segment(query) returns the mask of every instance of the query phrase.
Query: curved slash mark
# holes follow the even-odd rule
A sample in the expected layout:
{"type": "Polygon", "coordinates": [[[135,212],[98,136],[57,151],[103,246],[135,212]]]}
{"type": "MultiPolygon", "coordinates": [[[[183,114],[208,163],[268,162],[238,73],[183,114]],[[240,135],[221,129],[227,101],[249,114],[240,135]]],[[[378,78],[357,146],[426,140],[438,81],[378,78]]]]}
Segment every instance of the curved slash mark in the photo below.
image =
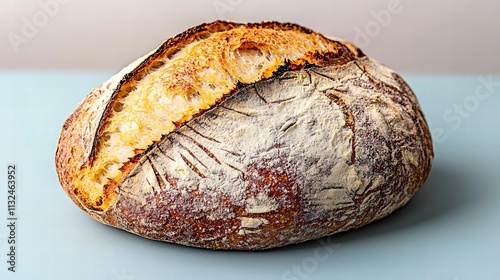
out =
{"type": "Polygon", "coordinates": [[[295,118],[293,118],[288,120],[281,126],[280,130],[283,134],[289,129],[294,126],[297,122],[297,119],[295,118]]]}
{"type": "Polygon", "coordinates": [[[189,168],[202,178],[206,178],[206,176],[202,173],[201,173],[199,169],[193,164],[181,153],[179,153],[182,159],[186,164],[189,168]]]}
{"type": "Polygon", "coordinates": [[[235,109],[231,108],[221,105],[218,107],[220,107],[227,110],[243,115],[248,117],[252,116],[250,114],[240,111],[239,111],[235,109]]]}
{"type": "MultiPolygon", "coordinates": [[[[161,189],[165,189],[166,187],[166,183],[163,179],[155,166],[155,165],[149,155],[147,157],[150,164],[155,175],[157,182],[161,189]]],[[[152,187],[155,194],[156,196],[157,192],[157,191],[152,187]]]]}
{"type": "Polygon", "coordinates": [[[160,152],[163,155],[172,161],[175,162],[175,160],[171,157],[162,149],[160,145],[157,145],[156,147],[160,152]]]}
{"type": "Polygon", "coordinates": [[[305,71],[306,74],[307,72],[309,82],[308,83],[307,85],[311,85],[312,83],[312,76],[310,72],[311,71],[305,71]]]}
{"type": "Polygon", "coordinates": [[[362,74],[367,74],[368,77],[368,75],[366,69],[367,68],[362,68],[355,60],[354,63],[362,72],[360,76],[360,78],[364,75],[362,74]]]}
{"type": "Polygon", "coordinates": [[[279,104],[280,103],[292,100],[296,98],[294,95],[293,97],[291,97],[283,99],[270,102],[271,103],[279,104]]]}
{"type": "Polygon", "coordinates": [[[231,168],[242,173],[243,176],[247,174],[246,173],[238,168],[230,164],[226,163],[224,164],[231,168]]]}
{"type": "Polygon", "coordinates": [[[192,142],[193,143],[197,146],[211,158],[216,162],[216,163],[221,164],[220,160],[207,148],[197,141],[191,137],[180,132],[175,132],[181,136],[186,138],[187,140],[192,142]]]}
{"type": "Polygon", "coordinates": [[[321,187],[319,190],[321,191],[334,189],[332,190],[341,190],[345,188],[342,186],[329,186],[327,187],[321,187]]]}
{"type": "MultiPolygon", "coordinates": [[[[177,144],[184,150],[188,152],[192,158],[199,162],[202,166],[208,169],[206,165],[199,159],[196,156],[191,150],[182,144],[177,140],[176,139],[177,144]]],[[[176,133],[178,133],[177,131],[176,133]]],[[[182,154],[181,155],[182,157],[182,154]]]]}
{"type": "Polygon", "coordinates": [[[243,155],[241,154],[236,152],[221,148],[222,151],[227,152],[227,153],[235,156],[240,157],[243,155]]]}
{"type": "Polygon", "coordinates": [[[297,78],[294,76],[281,76],[277,79],[280,81],[282,81],[293,80],[297,78]]]}
{"type": "Polygon", "coordinates": [[[328,79],[334,81],[336,81],[336,79],[323,73],[321,73],[317,71],[312,68],[308,70],[320,76],[328,79]]]}
{"type": "Polygon", "coordinates": [[[344,114],[346,118],[346,122],[347,126],[349,126],[353,133],[353,135],[351,141],[352,152],[351,155],[351,164],[354,164],[356,160],[356,142],[355,123],[355,119],[351,111],[346,104],[340,97],[341,96],[336,95],[333,93],[328,93],[327,90],[321,92],[327,96],[327,97],[335,103],[337,104],[344,114]]]}
{"type": "Polygon", "coordinates": [[[213,138],[207,136],[194,129],[194,128],[186,124],[185,126],[189,129],[191,130],[198,135],[204,138],[213,142],[219,143],[221,142],[213,138]]]}
{"type": "Polygon", "coordinates": [[[265,99],[259,94],[259,90],[256,88],[260,85],[258,84],[254,84],[254,87],[255,93],[263,102],[267,104],[268,103],[266,99],[265,99]]]}
{"type": "MultiPolygon", "coordinates": [[[[146,181],[148,184],[152,189],[153,190],[153,194],[157,195],[156,194],[157,192],[153,185],[149,180],[147,176],[146,179],[145,177],[146,181]]],[[[151,163],[150,159],[148,158],[149,163],[150,161],[150,166],[152,166],[151,163]]],[[[158,181],[157,177],[156,180],[158,181]]],[[[153,172],[154,174],[154,171],[153,172]]],[[[159,185],[159,182],[158,183],[159,185]]]]}

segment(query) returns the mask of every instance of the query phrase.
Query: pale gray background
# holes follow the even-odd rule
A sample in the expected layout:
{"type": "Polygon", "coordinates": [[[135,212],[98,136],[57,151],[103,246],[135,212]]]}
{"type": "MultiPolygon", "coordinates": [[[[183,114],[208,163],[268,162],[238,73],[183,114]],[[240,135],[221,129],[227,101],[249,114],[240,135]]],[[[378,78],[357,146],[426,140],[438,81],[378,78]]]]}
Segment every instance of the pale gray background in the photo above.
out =
{"type": "Polygon", "coordinates": [[[200,23],[223,19],[247,22],[270,20],[294,22],[326,34],[344,38],[360,45],[367,54],[402,72],[420,72],[483,73],[500,72],[500,59],[497,53],[500,48],[500,2],[492,0],[439,1],[427,0],[326,1],[242,0],[174,1],[144,0],[140,1],[122,0],[1,0],[0,5],[0,69],[96,69],[116,71],[157,46],[164,40],[200,23]],[[375,15],[384,10],[390,12],[388,5],[392,2],[397,3],[397,13],[392,13],[391,17],[377,23],[375,15]],[[360,30],[366,33],[367,28],[369,35],[362,41],[359,34],[360,30]]]}

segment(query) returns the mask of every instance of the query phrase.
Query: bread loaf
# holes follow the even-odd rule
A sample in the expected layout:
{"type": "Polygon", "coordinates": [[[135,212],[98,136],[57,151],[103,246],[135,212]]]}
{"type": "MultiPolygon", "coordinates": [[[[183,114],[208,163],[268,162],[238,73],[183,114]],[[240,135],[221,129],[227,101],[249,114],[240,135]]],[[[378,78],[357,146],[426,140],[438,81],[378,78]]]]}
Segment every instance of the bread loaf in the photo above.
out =
{"type": "Polygon", "coordinates": [[[403,79],[393,71],[365,55],[355,46],[339,39],[329,38],[295,24],[271,22],[248,24],[220,21],[198,26],[167,40],[155,50],[129,65],[108,81],[91,91],[64,123],[56,152],[56,168],[63,189],[80,208],[98,221],[147,238],[191,246],[216,249],[261,250],[310,240],[359,227],[384,217],[407,203],[423,184],[431,169],[433,151],[430,133],[417,99],[403,79]]]}

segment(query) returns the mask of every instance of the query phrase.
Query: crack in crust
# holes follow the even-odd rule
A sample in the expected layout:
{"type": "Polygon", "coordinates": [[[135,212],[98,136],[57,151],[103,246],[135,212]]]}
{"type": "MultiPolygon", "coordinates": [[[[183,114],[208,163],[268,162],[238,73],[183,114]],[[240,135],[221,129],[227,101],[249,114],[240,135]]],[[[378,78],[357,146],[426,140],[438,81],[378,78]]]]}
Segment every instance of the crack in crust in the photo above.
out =
{"type": "MultiPolygon", "coordinates": [[[[157,49],[126,68],[100,88],[92,92],[82,105],[86,106],[93,102],[98,105],[91,105],[84,113],[78,108],[63,127],[70,129],[77,124],[83,115],[88,114],[90,119],[81,140],[83,150],[81,155],[76,152],[70,156],[80,158],[70,176],[80,176],[81,183],[75,182],[71,188],[74,193],[76,189],[83,189],[77,198],[85,207],[104,210],[117,200],[113,191],[130,172],[137,157],[147,151],[149,147],[189,120],[206,112],[247,85],[253,85],[263,80],[279,76],[283,73],[318,66],[341,65],[364,56],[357,48],[346,42],[332,40],[303,27],[294,24],[270,22],[251,24],[242,24],[222,22],[215,22],[193,28],[168,40],[157,49]],[[162,96],[184,100],[173,105],[155,101],[162,96]],[[140,116],[161,109],[164,115],[156,120],[140,116]],[[147,98],[138,97],[156,94],[150,104],[158,109],[148,107],[147,98]],[[142,134],[140,138],[135,137],[136,134],[142,134]]],[[[274,102],[286,102],[290,100],[282,99],[274,102]]],[[[69,157],[68,153],[62,153],[61,157],[69,157]]],[[[249,115],[245,111],[238,110],[243,115],[249,115]]],[[[237,110],[234,108],[224,108],[228,110],[237,110]]]]}
{"type": "MultiPolygon", "coordinates": [[[[95,156],[100,139],[102,139],[102,130],[111,114],[111,109],[115,107],[121,98],[120,94],[126,95],[134,88],[130,84],[132,80],[139,81],[145,77],[148,72],[153,72],[165,64],[157,60],[164,56],[170,59],[188,45],[200,40],[206,39],[210,36],[209,34],[224,32],[239,27],[244,27],[247,29],[269,29],[283,31],[294,31],[306,34],[315,34],[332,43],[338,48],[334,51],[326,51],[326,52],[315,50],[306,54],[292,63],[286,58],[283,64],[277,66],[278,69],[270,76],[281,76],[281,74],[289,70],[298,70],[314,66],[318,66],[341,65],[365,55],[359,49],[346,42],[340,42],[334,41],[301,26],[290,23],[266,22],[261,23],[243,24],[230,22],[218,21],[210,24],[204,24],[190,29],[166,41],[152,54],[143,61],[132,71],[124,76],[120,81],[116,89],[110,97],[110,101],[105,108],[96,131],[88,157],[88,161],[92,162],[95,156]]],[[[236,90],[242,85],[241,81],[238,81],[237,86],[232,90],[236,90]]]]}

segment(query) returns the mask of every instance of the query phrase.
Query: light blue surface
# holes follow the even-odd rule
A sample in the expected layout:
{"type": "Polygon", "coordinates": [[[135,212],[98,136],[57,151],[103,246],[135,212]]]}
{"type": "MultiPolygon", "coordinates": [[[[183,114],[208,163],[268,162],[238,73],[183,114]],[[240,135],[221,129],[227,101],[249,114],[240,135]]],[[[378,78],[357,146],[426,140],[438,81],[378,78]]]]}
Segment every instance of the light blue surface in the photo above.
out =
{"type": "Polygon", "coordinates": [[[435,162],[430,176],[422,189],[406,207],[383,220],[358,230],[335,235],[320,240],[263,252],[231,252],[211,251],[152,241],[100,224],[79,210],[61,189],[54,168],[54,152],[62,123],[90,89],[98,85],[113,74],[108,72],[0,72],[0,175],[0,279],[93,279],[116,280],[147,279],[404,279],[460,280],[465,279],[500,279],[500,185],[498,181],[500,170],[500,75],[435,76],[403,75],[417,95],[435,138],[435,162]],[[7,186],[6,172],[9,162],[18,165],[18,230],[17,273],[7,272],[7,208],[6,204],[7,186]],[[494,83],[488,87],[483,85],[490,77],[494,83]],[[464,106],[465,111],[459,112],[458,106],[464,106]]]}

